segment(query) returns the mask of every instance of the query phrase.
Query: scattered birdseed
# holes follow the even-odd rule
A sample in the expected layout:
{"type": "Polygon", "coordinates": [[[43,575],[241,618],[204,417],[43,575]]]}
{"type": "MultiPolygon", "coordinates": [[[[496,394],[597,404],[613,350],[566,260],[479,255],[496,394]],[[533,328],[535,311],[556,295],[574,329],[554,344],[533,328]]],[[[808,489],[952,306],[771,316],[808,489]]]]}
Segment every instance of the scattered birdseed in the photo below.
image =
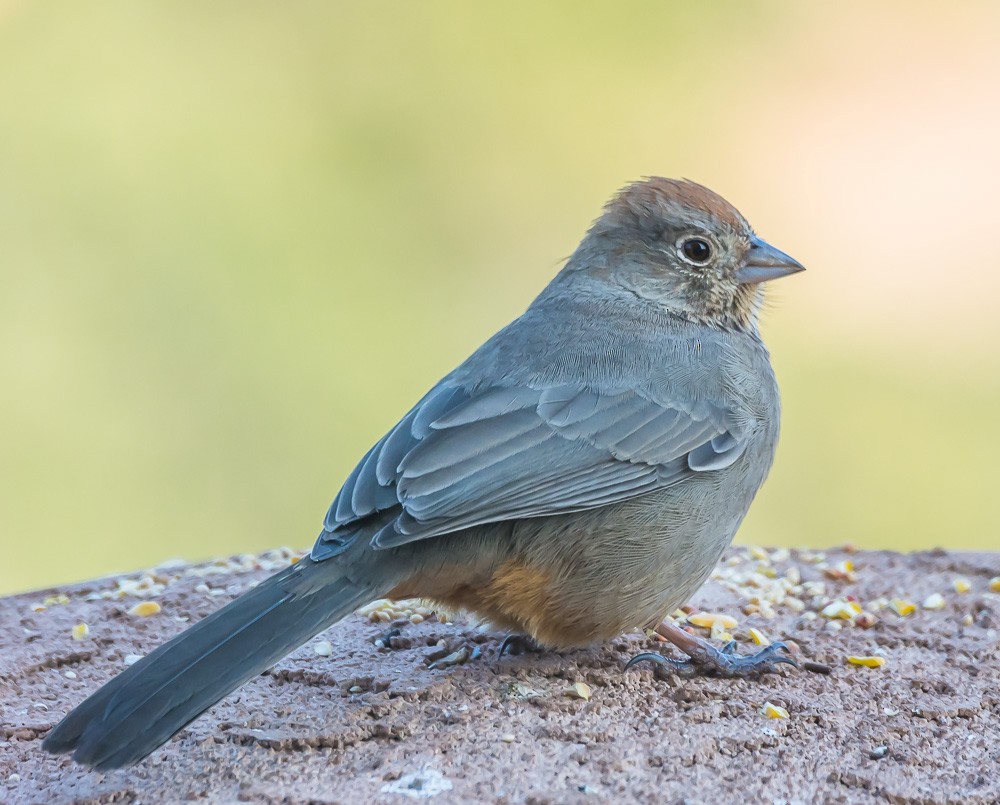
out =
{"type": "Polygon", "coordinates": [[[79,623],[72,627],[72,638],[76,641],[81,641],[88,637],[89,633],[89,626],[85,623],[79,623]]]}
{"type": "Polygon", "coordinates": [[[123,661],[126,666],[130,666],[142,659],[143,655],[133,654],[129,654],[124,657],[123,661]]]}
{"type": "Polygon", "coordinates": [[[142,617],[146,617],[158,614],[161,610],[160,604],[154,601],[143,601],[133,606],[129,611],[129,614],[142,617]]]}
{"type": "Polygon", "coordinates": [[[766,701],[762,708],[762,713],[769,718],[776,719],[788,719],[789,715],[788,711],[782,707],[766,701]]]}
{"type": "Polygon", "coordinates": [[[863,611],[858,603],[844,599],[837,599],[829,604],[821,610],[820,615],[825,618],[834,619],[852,620],[863,611]]]}
{"type": "Polygon", "coordinates": [[[989,579],[988,586],[990,591],[1000,593],[1000,576],[989,579]]]}
{"type": "Polygon", "coordinates": [[[826,664],[812,661],[805,661],[802,665],[804,670],[825,675],[828,675],[832,673],[832,667],[826,664]]]}
{"type": "Polygon", "coordinates": [[[45,606],[64,605],[69,603],[70,600],[68,596],[64,594],[59,594],[46,597],[43,602],[44,607],[45,606]]]}
{"type": "Polygon", "coordinates": [[[868,612],[862,611],[853,620],[854,625],[860,628],[867,629],[873,627],[877,622],[877,618],[872,613],[868,612]]]}
{"type": "Polygon", "coordinates": [[[348,692],[354,694],[362,693],[364,689],[358,685],[354,685],[349,688],[348,692]]]}
{"type": "Polygon", "coordinates": [[[971,588],[971,582],[965,578],[960,577],[955,579],[954,578],[952,585],[955,592],[962,594],[968,592],[971,588]]]}
{"type": "Polygon", "coordinates": [[[756,645],[766,646],[770,645],[770,641],[766,635],[761,631],[751,627],[748,631],[751,639],[756,645]]]}
{"type": "Polygon", "coordinates": [[[591,687],[587,684],[583,682],[577,682],[563,690],[563,695],[573,698],[582,699],[586,701],[590,700],[592,692],[591,687]]]}
{"type": "Polygon", "coordinates": [[[738,621],[734,618],[724,614],[703,612],[699,612],[688,616],[688,622],[695,626],[704,628],[713,629],[716,623],[720,623],[723,629],[730,629],[734,628],[738,625],[738,621]]]}
{"type": "Polygon", "coordinates": [[[874,760],[878,760],[884,758],[888,753],[888,746],[884,745],[879,746],[875,747],[869,752],[869,757],[874,760]]]}
{"type": "Polygon", "coordinates": [[[834,566],[824,568],[823,572],[825,576],[833,580],[853,582],[856,581],[853,564],[851,561],[843,561],[834,566]]]}
{"type": "Polygon", "coordinates": [[[76,679],[77,675],[74,671],[70,670],[66,670],[64,673],[64,677],[71,679],[76,679]]]}
{"type": "Polygon", "coordinates": [[[732,635],[728,632],[722,620],[718,619],[711,625],[711,639],[718,640],[725,642],[729,642],[733,639],[732,635]]]}
{"type": "Polygon", "coordinates": [[[897,598],[891,600],[889,603],[890,608],[900,616],[905,617],[916,611],[916,605],[909,601],[897,598]]]}
{"type": "Polygon", "coordinates": [[[946,606],[946,602],[942,595],[938,593],[933,593],[924,600],[922,605],[924,609],[934,610],[938,610],[942,609],[946,606]]]}
{"type": "Polygon", "coordinates": [[[873,656],[864,656],[850,655],[846,658],[849,664],[873,668],[877,668],[885,665],[886,661],[885,657],[873,656]]]}
{"type": "Polygon", "coordinates": [[[500,736],[500,740],[505,743],[513,743],[515,740],[515,735],[511,733],[505,733],[500,736]]]}
{"type": "Polygon", "coordinates": [[[328,657],[332,655],[333,651],[332,643],[328,640],[322,640],[313,645],[313,649],[315,654],[319,656],[328,657]]]}
{"type": "Polygon", "coordinates": [[[970,614],[963,615],[963,617],[961,622],[963,626],[969,626],[973,625],[974,621],[974,617],[970,614]]]}

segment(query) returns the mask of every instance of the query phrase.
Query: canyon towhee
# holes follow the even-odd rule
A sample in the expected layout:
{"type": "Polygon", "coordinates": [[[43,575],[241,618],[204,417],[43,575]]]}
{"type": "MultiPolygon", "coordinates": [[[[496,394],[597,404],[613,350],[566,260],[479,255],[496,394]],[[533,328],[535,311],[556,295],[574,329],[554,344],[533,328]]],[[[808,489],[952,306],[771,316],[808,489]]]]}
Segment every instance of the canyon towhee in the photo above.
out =
{"type": "MultiPolygon", "coordinates": [[[[763,282],[802,270],[802,265],[757,237],[741,214],[717,194],[692,182],[653,178],[628,186],[608,204],[568,262],[526,311],[437,384],[360,461],[335,499],[310,556],[275,575],[135,663],[83,702],[48,733],[43,746],[100,770],[125,766],[142,759],[217,701],[315,635],[371,599],[421,597],[468,610],[553,648],[579,646],[610,638],[629,628],[655,626],[697,664],[731,676],[764,671],[787,659],[778,643],[748,658],[715,647],[662,620],[702,584],[737,530],[772,463],[779,430],[779,391],[758,328],[763,282]]],[[[636,659],[668,660],[648,652],[636,659]]]]}

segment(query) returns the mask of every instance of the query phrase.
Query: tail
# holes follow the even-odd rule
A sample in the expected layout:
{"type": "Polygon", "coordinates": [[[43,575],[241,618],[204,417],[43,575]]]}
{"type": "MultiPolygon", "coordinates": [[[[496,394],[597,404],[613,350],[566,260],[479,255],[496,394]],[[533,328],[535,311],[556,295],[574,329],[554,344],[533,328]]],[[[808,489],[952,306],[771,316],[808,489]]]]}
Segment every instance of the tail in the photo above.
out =
{"type": "Polygon", "coordinates": [[[118,675],[67,715],[44,739],[43,748],[52,753],[73,753],[74,760],[99,770],[123,767],[138,762],[227,694],[360,605],[384,592],[372,584],[353,582],[344,577],[345,568],[332,562],[317,563],[307,558],[272,577],[160,647],[118,675]]]}

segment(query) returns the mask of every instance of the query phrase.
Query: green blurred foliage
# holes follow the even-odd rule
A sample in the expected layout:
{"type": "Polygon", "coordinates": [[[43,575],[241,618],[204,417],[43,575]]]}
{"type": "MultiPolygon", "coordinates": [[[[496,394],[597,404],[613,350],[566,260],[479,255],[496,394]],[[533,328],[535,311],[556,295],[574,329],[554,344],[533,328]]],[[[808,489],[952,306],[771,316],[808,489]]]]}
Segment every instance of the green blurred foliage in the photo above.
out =
{"type": "Polygon", "coordinates": [[[355,460],[428,386],[521,310],[548,280],[610,194],[624,182],[652,173],[693,177],[729,196],[773,243],[802,259],[814,271],[786,282],[764,325],[784,389],[785,429],[776,467],[740,537],[759,543],[824,545],[848,541],[871,547],[996,547],[991,480],[1000,392],[993,335],[925,350],[922,363],[904,332],[853,329],[851,312],[805,295],[817,275],[838,282],[823,247],[840,236],[797,200],[824,192],[790,170],[769,173],[797,132],[759,105],[790,72],[808,81],[836,69],[835,44],[818,53],[812,43],[837,35],[821,12],[798,3],[236,3],[0,3],[0,546],[0,593],[144,566],[178,555],[190,559],[312,542],[330,500],[355,460]]]}

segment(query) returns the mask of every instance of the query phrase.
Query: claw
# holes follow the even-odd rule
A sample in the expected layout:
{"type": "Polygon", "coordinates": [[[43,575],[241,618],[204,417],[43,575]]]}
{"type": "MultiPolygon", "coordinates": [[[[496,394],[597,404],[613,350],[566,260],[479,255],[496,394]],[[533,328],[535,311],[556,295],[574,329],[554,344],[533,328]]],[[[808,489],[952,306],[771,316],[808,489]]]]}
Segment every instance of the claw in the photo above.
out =
{"type": "Polygon", "coordinates": [[[657,665],[662,666],[681,667],[689,664],[690,660],[679,660],[666,657],[656,652],[643,652],[630,658],[622,671],[626,672],[636,665],[643,662],[651,662],[657,665]]]}
{"type": "Polygon", "coordinates": [[[518,654],[530,651],[538,653],[539,649],[533,638],[513,632],[506,635],[500,646],[498,653],[498,659],[502,659],[505,654],[509,651],[513,654],[518,654]]]}

